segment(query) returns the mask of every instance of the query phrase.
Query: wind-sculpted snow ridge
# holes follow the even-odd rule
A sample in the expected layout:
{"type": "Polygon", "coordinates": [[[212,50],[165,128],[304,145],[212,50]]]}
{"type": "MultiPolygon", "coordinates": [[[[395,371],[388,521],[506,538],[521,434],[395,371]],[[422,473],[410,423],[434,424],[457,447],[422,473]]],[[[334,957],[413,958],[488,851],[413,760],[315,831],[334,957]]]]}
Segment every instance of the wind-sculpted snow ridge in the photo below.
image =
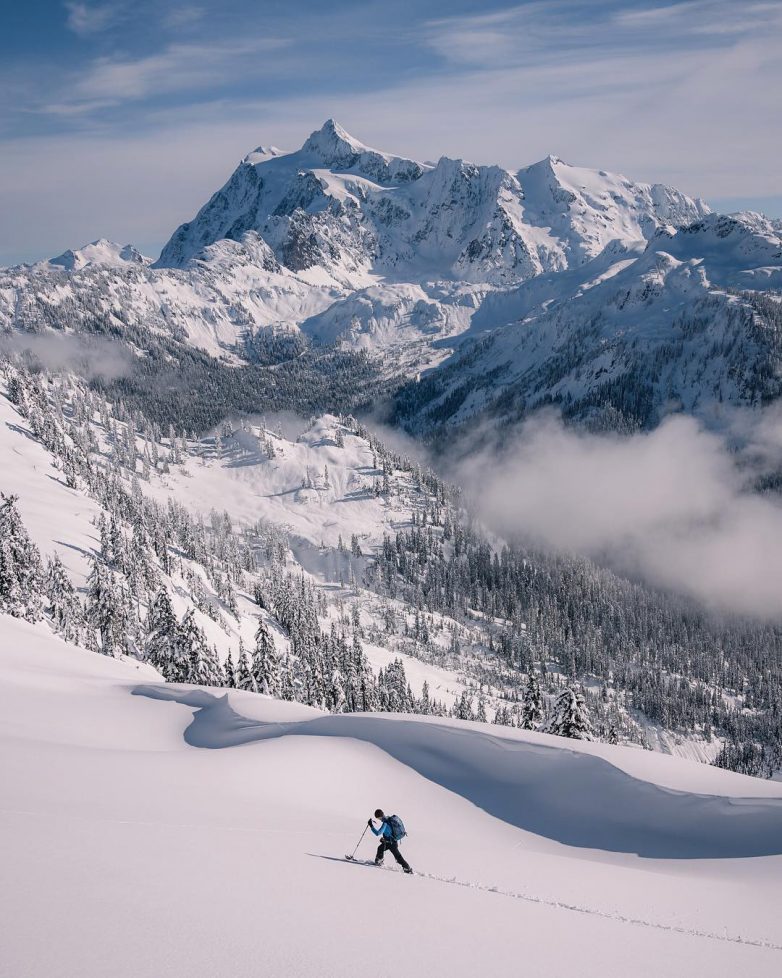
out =
{"type": "Polygon", "coordinates": [[[456,721],[424,720],[376,715],[334,715],[293,723],[265,723],[243,717],[232,709],[227,694],[219,697],[203,691],[169,686],[136,686],[134,694],[185,704],[197,710],[184,738],[191,747],[220,749],[289,736],[349,738],[373,744],[427,779],[463,797],[495,817],[524,830],[569,846],[640,855],[660,859],[719,859],[782,854],[782,798],[739,798],[672,790],[630,775],[606,760],[581,749],[545,746],[520,734],[496,734],[465,726],[456,721]]]}
{"type": "MultiPolygon", "coordinates": [[[[510,825],[397,760],[370,740],[347,736],[301,736],[307,717],[325,719],[307,707],[246,692],[229,692],[235,715],[210,708],[215,739],[248,743],[238,750],[194,749],[181,736],[192,712],[209,703],[197,687],[172,687],[167,691],[191,706],[128,693],[156,680],[149,665],[88,653],[53,636],[46,626],[0,615],[0,752],[3,774],[0,844],[6,886],[0,889],[4,974],[33,978],[72,975],[84,978],[160,978],[162,960],[167,978],[249,978],[258,974],[363,978],[367,975],[471,978],[487,969],[515,976],[523,956],[524,971],[539,978],[696,976],[766,978],[780,970],[780,858],[657,861],[624,854],[563,846],[510,825]],[[416,872],[413,877],[345,862],[378,804],[401,814],[409,830],[402,849],[416,872]],[[291,732],[254,745],[248,741],[262,727],[248,718],[291,732]],[[393,906],[395,939],[377,922],[393,906]]],[[[584,752],[587,764],[601,751],[624,770],[645,771],[659,785],[768,798],[782,798],[781,786],[643,752],[571,743],[561,749],[584,752]]],[[[391,715],[355,717],[418,730],[420,751],[436,726],[391,715]]],[[[532,736],[500,737],[521,767],[532,736]]],[[[584,785],[574,785],[570,818],[579,820],[584,785]]],[[[375,851],[368,829],[356,854],[366,861],[375,851]]]]}

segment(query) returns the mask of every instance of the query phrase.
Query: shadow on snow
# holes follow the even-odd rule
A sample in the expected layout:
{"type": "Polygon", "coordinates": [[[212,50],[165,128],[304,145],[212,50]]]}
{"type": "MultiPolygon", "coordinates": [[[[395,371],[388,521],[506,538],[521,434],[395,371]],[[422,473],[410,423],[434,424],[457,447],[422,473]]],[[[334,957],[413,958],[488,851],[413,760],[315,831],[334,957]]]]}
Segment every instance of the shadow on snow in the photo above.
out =
{"type": "Polygon", "coordinates": [[[782,798],[732,798],[673,790],[635,778],[601,758],[558,746],[549,747],[495,736],[482,730],[374,714],[328,715],[295,722],[265,723],[240,716],[230,707],[227,694],[220,696],[196,689],[151,685],[135,687],[133,694],[187,705],[196,711],[183,737],[191,747],[219,749],[292,735],[349,738],[373,744],[429,780],[460,795],[493,816],[519,828],[567,845],[658,858],[720,858],[762,856],[782,853],[782,798]]]}

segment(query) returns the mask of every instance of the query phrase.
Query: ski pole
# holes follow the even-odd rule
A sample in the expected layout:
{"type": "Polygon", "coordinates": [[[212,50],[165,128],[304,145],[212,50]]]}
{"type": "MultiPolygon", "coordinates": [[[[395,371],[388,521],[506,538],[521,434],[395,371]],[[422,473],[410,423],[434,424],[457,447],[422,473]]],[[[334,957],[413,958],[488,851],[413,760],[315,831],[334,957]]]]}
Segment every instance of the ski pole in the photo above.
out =
{"type": "Polygon", "coordinates": [[[346,857],[347,858],[352,860],[355,856],[355,854],[367,830],[368,825],[366,825],[356,846],[352,854],[346,857]]]}

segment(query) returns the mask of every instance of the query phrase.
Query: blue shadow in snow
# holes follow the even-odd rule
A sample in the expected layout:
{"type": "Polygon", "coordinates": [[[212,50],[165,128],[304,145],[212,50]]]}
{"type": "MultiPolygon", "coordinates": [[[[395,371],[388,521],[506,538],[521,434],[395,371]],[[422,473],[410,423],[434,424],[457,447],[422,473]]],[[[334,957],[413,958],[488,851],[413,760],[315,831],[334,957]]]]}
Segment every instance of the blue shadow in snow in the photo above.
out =
{"type": "Polygon", "coordinates": [[[187,705],[196,711],[184,735],[187,744],[204,749],[220,749],[292,735],[348,738],[371,743],[431,781],[467,799],[491,815],[517,827],[566,845],[664,859],[738,858],[782,854],[782,798],[733,798],[672,790],[635,778],[599,757],[558,746],[547,747],[460,726],[374,714],[329,715],[296,722],[264,723],[240,716],[230,707],[227,694],[220,696],[200,690],[158,685],[135,687],[133,694],[187,705]]]}

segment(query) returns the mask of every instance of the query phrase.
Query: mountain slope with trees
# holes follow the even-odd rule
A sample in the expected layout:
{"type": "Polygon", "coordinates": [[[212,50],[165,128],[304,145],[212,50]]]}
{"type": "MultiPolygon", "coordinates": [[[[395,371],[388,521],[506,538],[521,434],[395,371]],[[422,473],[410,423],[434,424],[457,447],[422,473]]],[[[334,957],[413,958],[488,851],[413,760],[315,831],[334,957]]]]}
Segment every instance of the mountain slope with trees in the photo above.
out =
{"type": "Polygon", "coordinates": [[[203,440],[170,430],[166,436],[142,414],[111,406],[75,380],[36,374],[6,360],[6,441],[45,454],[15,474],[19,495],[43,494],[41,504],[30,508],[38,541],[33,545],[24,526],[25,499],[4,498],[3,610],[36,621],[44,614],[54,629],[93,650],[147,660],[168,680],[260,690],[337,712],[370,709],[438,714],[672,750],[678,737],[704,757],[749,773],[768,774],[780,768],[780,707],[782,632],[778,626],[708,614],[692,602],[631,583],[580,558],[536,553],[489,536],[461,507],[458,492],[419,465],[389,450],[353,418],[328,416],[305,425],[294,441],[264,424],[240,423],[203,440]],[[65,547],[44,513],[48,478],[71,507],[75,496],[98,507],[74,510],[75,537],[65,547]]]}

